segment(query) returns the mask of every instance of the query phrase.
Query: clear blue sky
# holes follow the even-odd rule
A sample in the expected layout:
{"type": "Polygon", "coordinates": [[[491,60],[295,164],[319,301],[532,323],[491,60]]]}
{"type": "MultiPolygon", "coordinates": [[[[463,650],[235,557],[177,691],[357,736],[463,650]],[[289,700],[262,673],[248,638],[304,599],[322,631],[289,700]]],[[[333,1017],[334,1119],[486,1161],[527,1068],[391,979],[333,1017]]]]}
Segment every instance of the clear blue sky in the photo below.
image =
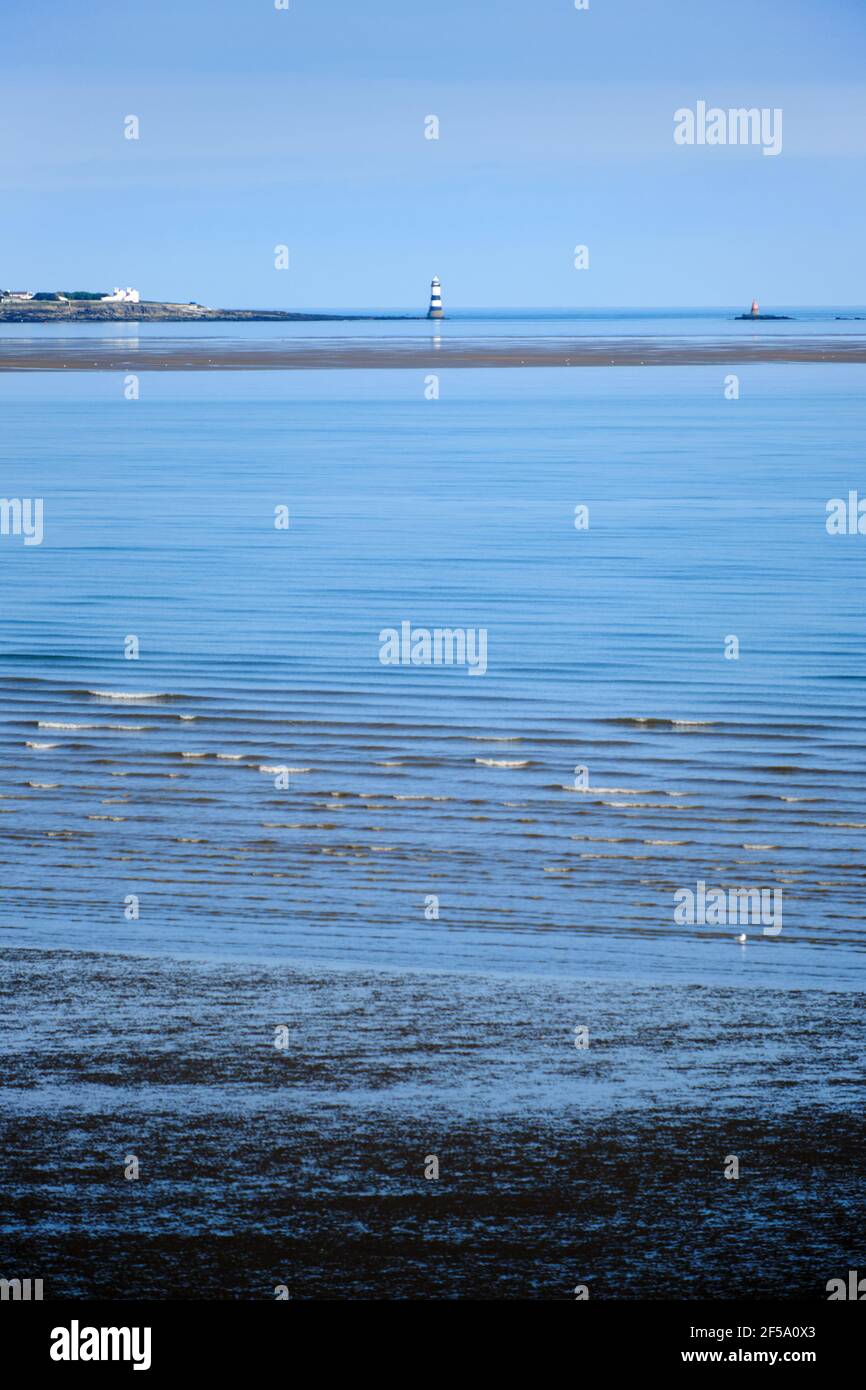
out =
{"type": "Polygon", "coordinates": [[[86,0],[73,4],[4,0],[0,102],[0,287],[18,289],[139,287],[146,298],[192,299],[219,306],[330,307],[424,307],[431,274],[441,275],[448,306],[731,305],[759,296],[762,304],[866,304],[866,0],[590,0],[589,12],[575,11],[574,0],[296,0],[282,13],[268,0],[86,0]],[[702,99],[716,106],[782,107],[783,151],[773,159],[756,148],[679,148],[673,142],[673,111],[702,99]],[[290,270],[273,270],[273,246],[290,246],[290,270]],[[576,243],[590,246],[590,271],[572,268],[576,243]],[[123,119],[140,117],[140,141],[123,139],[123,119]],[[440,140],[424,140],[424,117],[440,119],[440,140]]]}

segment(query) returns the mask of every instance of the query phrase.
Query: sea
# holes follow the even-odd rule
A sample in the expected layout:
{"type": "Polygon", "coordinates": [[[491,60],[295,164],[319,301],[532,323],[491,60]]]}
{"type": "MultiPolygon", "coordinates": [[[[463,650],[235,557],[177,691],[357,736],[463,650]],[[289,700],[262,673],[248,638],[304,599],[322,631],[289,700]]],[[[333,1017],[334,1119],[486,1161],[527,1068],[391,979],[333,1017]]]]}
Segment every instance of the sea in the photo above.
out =
{"type": "MultiPolygon", "coordinates": [[[[42,502],[41,541],[2,534],[0,638],[0,1060],[3,1076],[0,1272],[44,1274],[51,1295],[76,1297],[299,1298],[571,1298],[577,1280],[602,1298],[815,1297],[862,1258],[864,851],[866,536],[828,531],[828,509],[865,489],[866,366],[728,363],[720,366],[301,371],[0,373],[2,497],[42,502]],[[381,659],[402,626],[485,637],[485,667],[381,659]],[[776,906],[768,918],[683,920],[683,897],[762,890],[776,906]]],[[[676,336],[701,342],[733,334],[862,333],[866,310],[788,310],[789,322],[736,324],[733,311],[457,312],[442,322],[98,326],[87,334],[122,339],[321,341],[322,337],[676,336]]],[[[3,326],[3,338],[33,341],[61,330],[3,326]]]]}
{"type": "MultiPolygon", "coordinates": [[[[135,400],[119,374],[37,373],[0,375],[4,497],[43,498],[43,542],[2,537],[2,830],[8,859],[0,932],[4,943],[264,960],[862,988],[864,878],[864,538],[827,533],[827,503],[862,484],[866,370],[862,366],[758,364],[741,368],[732,398],[729,367],[449,370],[436,379],[414,370],[142,374],[135,400]],[[780,890],[782,931],[747,930],[675,921],[675,893],[697,886],[780,890]],[[382,664],[380,633],[403,626],[486,632],[487,667],[382,664]]],[[[595,317],[524,311],[401,324],[341,324],[340,333],[707,335],[745,331],[730,313],[609,313],[595,317]]],[[[854,311],[789,310],[791,322],[759,325],[774,333],[852,331],[854,311]]],[[[334,325],[231,324],[232,335],[305,339],[334,325]]],[[[139,334],[224,338],[224,326],[153,325],[139,334]]]]}

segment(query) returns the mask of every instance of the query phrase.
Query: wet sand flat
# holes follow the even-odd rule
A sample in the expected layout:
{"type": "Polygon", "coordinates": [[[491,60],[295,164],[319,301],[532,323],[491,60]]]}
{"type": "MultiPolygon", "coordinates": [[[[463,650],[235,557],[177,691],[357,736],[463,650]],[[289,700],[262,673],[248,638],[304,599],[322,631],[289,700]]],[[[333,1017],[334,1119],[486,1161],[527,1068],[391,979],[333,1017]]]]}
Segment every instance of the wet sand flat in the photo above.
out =
{"type": "Polygon", "coordinates": [[[57,339],[9,340],[0,343],[0,371],[155,371],[274,370],[400,368],[429,369],[437,366],[450,368],[628,366],[674,366],[761,363],[866,363],[866,338],[860,335],[789,339],[754,335],[715,341],[659,338],[439,339],[318,340],[219,344],[152,338],[135,344],[83,339],[57,339]]]}
{"type": "Polygon", "coordinates": [[[339,971],[13,949],[0,953],[0,1060],[4,1075],[0,1223],[4,1267],[45,1279],[46,1298],[272,1298],[279,1283],[295,1298],[568,1299],[576,1283],[587,1283],[593,1298],[826,1298],[825,1282],[862,1262],[863,1194],[857,1175],[864,1137],[862,1057],[866,1014],[859,994],[614,984],[439,973],[339,971]],[[575,1026],[589,1027],[589,1048],[574,1047],[575,1026]],[[139,1179],[123,1177],[130,1154],[139,1158],[139,1179]],[[737,1181],[723,1177],[731,1154],[741,1163],[737,1181]],[[430,1156],[439,1160],[439,1180],[424,1179],[430,1156]],[[287,1045],[275,1048],[275,1028],[285,1025],[287,1045]]]}

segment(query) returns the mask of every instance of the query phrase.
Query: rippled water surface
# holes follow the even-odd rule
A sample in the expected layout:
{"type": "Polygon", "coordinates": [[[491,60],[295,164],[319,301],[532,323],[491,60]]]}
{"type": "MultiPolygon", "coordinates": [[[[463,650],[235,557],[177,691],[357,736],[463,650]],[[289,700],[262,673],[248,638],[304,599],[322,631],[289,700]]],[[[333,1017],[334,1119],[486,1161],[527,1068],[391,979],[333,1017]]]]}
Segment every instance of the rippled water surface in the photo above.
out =
{"type": "Polygon", "coordinates": [[[414,371],[141,375],[140,400],[125,400],[123,376],[6,376],[0,383],[4,496],[44,497],[44,543],[2,537],[0,820],[7,861],[0,925],[3,944],[268,960],[783,986],[860,987],[864,931],[864,538],[826,534],[826,504],[862,477],[866,368],[815,365],[744,367],[738,400],[725,400],[722,368],[443,372],[437,400],[414,371]],[[744,948],[726,927],[676,925],[673,894],[702,880],[710,887],[780,887],[784,930],[773,938],[750,926],[744,948]],[[488,671],[381,665],[379,631],[409,621],[415,627],[486,628],[488,671]],[[138,921],[123,915],[129,894],[141,900],[138,921]],[[573,525],[579,504],[589,507],[589,530],[573,525]],[[123,658],[128,636],[140,642],[139,660],[123,658]],[[291,513],[287,531],[273,525],[278,505],[291,513]],[[439,897],[439,919],[424,917],[429,894],[439,897]],[[724,657],[729,636],[739,639],[739,660],[724,657]]]}

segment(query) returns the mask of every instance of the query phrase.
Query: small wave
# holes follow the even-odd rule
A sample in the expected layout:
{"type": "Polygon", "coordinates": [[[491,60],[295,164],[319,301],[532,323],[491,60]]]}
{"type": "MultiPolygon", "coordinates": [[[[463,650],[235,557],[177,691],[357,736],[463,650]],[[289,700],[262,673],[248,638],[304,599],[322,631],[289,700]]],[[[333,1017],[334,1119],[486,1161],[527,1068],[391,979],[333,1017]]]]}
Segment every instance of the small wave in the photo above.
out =
{"type": "Polygon", "coordinates": [[[651,839],[644,839],[643,844],[651,846],[684,846],[692,842],[685,840],[651,839]]]}
{"type": "Polygon", "coordinates": [[[621,787],[585,786],[587,787],[569,787],[566,789],[577,791],[583,793],[640,795],[642,793],[641,789],[636,789],[621,787]]]}
{"type": "Polygon", "coordinates": [[[122,822],[126,820],[126,817],[103,814],[89,814],[86,818],[92,821],[101,821],[122,822]]]}
{"type": "Polygon", "coordinates": [[[515,743],[522,742],[522,738],[517,736],[468,736],[469,741],[478,741],[490,743],[515,743]]]}
{"type": "Polygon", "coordinates": [[[509,760],[478,758],[473,760],[477,764],[489,767],[493,767],[509,769],[522,768],[529,766],[529,760],[509,760]]]}
{"type": "Polygon", "coordinates": [[[570,839],[576,841],[607,844],[622,843],[638,843],[633,837],[618,836],[620,837],[601,837],[593,836],[571,835],[570,839]]]}
{"type": "Polygon", "coordinates": [[[658,803],[644,802],[638,803],[602,801],[602,805],[618,809],[628,809],[632,810],[641,809],[656,809],[671,810],[666,803],[658,803]]]}
{"type": "Polygon", "coordinates": [[[53,749],[59,746],[57,743],[49,742],[26,741],[24,746],[37,750],[46,750],[53,749]]]}
{"type": "Polygon", "coordinates": [[[392,799],[403,801],[425,801],[440,802],[452,799],[445,795],[402,794],[393,794],[392,799]]]}
{"type": "Polygon", "coordinates": [[[744,842],[741,846],[743,849],[752,851],[765,850],[772,850],[780,848],[777,844],[744,842]]]}
{"type": "Polygon", "coordinates": [[[309,773],[312,769],[308,767],[292,767],[284,765],[259,765],[257,769],[260,773],[268,774],[291,773],[296,774],[309,773]]]}
{"type": "Polygon", "coordinates": [[[182,759],[202,759],[206,758],[207,754],[206,752],[183,751],[179,754],[182,759]]]}
{"type": "Polygon", "coordinates": [[[119,701],[131,701],[135,702],[144,700],[172,698],[163,692],[135,692],[121,691],[87,690],[87,694],[95,698],[119,701]]]}
{"type": "Polygon", "coordinates": [[[188,722],[196,720],[197,716],[193,715],[185,714],[181,714],[177,717],[182,721],[188,722]]]}
{"type": "Polygon", "coordinates": [[[64,730],[80,730],[97,728],[101,726],[91,723],[75,723],[51,721],[37,721],[37,727],[64,730]]]}
{"type": "Polygon", "coordinates": [[[673,719],[653,717],[627,716],[623,716],[602,720],[601,723],[641,728],[666,728],[670,729],[696,727],[694,728],[713,727],[717,721],[673,719]]]}
{"type": "Polygon", "coordinates": [[[215,757],[219,760],[226,760],[233,761],[242,760],[244,756],[243,754],[217,753],[215,757]]]}
{"type": "Polygon", "coordinates": [[[79,722],[37,721],[37,727],[69,731],[88,730],[107,730],[128,732],[145,730],[148,726],[122,723],[111,723],[101,724],[90,722],[83,723],[79,722]]]}
{"type": "Polygon", "coordinates": [[[56,789],[60,784],[52,783],[44,783],[31,780],[27,782],[28,786],[35,789],[56,789]]]}

